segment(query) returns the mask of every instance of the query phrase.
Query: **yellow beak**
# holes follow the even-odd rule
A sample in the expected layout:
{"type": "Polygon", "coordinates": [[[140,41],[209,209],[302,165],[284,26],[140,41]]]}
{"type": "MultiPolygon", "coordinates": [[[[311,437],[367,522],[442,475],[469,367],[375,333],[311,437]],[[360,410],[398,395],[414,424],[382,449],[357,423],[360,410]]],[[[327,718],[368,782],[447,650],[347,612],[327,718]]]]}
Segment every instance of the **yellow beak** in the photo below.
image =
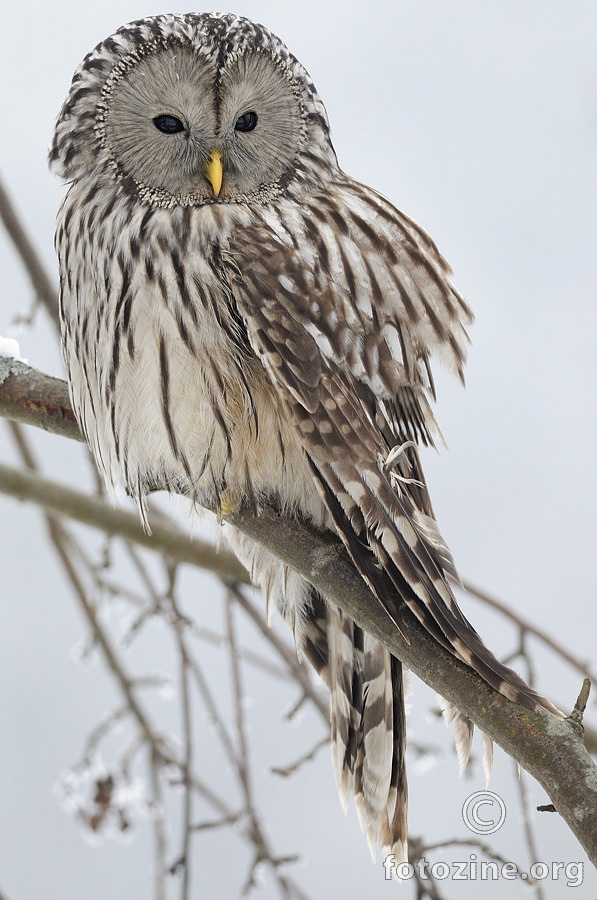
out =
{"type": "Polygon", "coordinates": [[[213,149],[210,154],[208,163],[205,171],[205,175],[212,187],[215,197],[218,197],[221,189],[223,174],[222,156],[220,151],[216,149],[213,149]]]}

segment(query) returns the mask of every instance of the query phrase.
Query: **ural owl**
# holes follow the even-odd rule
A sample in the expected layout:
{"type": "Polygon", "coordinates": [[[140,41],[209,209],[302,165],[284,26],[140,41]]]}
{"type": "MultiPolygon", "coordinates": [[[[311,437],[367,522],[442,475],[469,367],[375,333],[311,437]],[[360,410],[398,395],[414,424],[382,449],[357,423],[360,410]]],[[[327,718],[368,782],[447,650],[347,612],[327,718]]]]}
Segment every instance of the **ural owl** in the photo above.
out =
{"type": "MultiPolygon", "coordinates": [[[[57,122],[50,158],[52,170],[71,184],[58,216],[56,243],[60,266],[63,350],[75,413],[108,484],[122,483],[143,509],[144,495],[159,489],[181,493],[199,505],[223,509],[265,503],[339,535],[363,579],[400,628],[399,601],[404,601],[435,639],[509,699],[554,709],[492,656],[456,604],[447,576],[456,576],[450,553],[440,534],[425,487],[416,446],[432,444],[438,433],[427,397],[434,394],[430,357],[435,353],[461,378],[471,311],[449,281],[450,269],[426,233],[378,193],[346,176],[338,166],[323,105],[308,74],[279,39],[258,24],[230,14],[159,15],[129,24],[98,45],[81,63],[57,122]]],[[[297,646],[330,687],[332,758],[343,804],[353,791],[362,827],[370,844],[406,860],[405,719],[402,664],[292,570],[230,526],[224,526],[235,552],[293,630],[297,646]]],[[[463,756],[467,756],[473,727],[456,711],[463,756]]]]}

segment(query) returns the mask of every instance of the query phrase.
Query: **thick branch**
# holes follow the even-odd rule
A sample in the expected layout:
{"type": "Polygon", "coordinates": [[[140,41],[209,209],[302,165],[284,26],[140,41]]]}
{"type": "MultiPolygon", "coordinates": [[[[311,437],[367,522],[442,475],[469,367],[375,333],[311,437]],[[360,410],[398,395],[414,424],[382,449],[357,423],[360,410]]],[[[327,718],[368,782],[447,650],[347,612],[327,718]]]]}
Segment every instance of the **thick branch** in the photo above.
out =
{"type": "Polygon", "coordinates": [[[259,517],[245,510],[224,517],[233,525],[262,544],[298,571],[364,629],[370,633],[423,680],[467,715],[542,785],[594,864],[597,864],[597,768],[585,748],[581,736],[570,723],[545,712],[531,712],[511,702],[495,691],[478,676],[437,644],[405,606],[400,612],[410,643],[405,641],[379,603],[375,601],[334,537],[317,533],[305,526],[283,518],[274,510],[266,508],[259,517]]]}
{"type": "MultiPolygon", "coordinates": [[[[320,534],[304,525],[284,519],[274,510],[267,508],[258,516],[246,511],[233,512],[224,519],[246,534],[258,541],[299,572],[363,628],[370,633],[428,684],[464,712],[540,783],[585,850],[593,863],[597,865],[597,769],[583,745],[581,734],[566,720],[559,719],[546,712],[531,712],[510,702],[491,688],[465,665],[459,662],[435,642],[405,606],[400,612],[409,643],[402,637],[348,560],[337,539],[329,534],[320,534]]],[[[48,430],[54,430],[51,426],[52,418],[48,417],[48,430]]]]}
{"type": "Polygon", "coordinates": [[[44,374],[15,359],[0,356],[0,416],[11,420],[36,426],[50,432],[79,441],[84,441],[75,418],[70,402],[67,385],[64,381],[44,374]]]}

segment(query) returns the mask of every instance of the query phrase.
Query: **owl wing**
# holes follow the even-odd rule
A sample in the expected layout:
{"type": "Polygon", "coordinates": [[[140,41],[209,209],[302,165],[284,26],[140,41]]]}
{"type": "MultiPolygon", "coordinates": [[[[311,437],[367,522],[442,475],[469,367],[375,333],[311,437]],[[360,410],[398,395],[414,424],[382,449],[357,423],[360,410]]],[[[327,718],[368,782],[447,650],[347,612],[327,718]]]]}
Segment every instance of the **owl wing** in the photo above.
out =
{"type": "MultiPolygon", "coordinates": [[[[468,337],[464,327],[473,321],[471,310],[449,282],[450,268],[426,233],[415,223],[378,194],[349,179],[335,181],[329,192],[316,195],[305,206],[287,201],[261,210],[260,223],[253,233],[269,240],[265,246],[258,245],[262,267],[257,277],[267,277],[263,285],[270,292],[272,275],[277,281],[274,299],[316,342],[322,355],[364,383],[380,398],[392,397],[406,384],[434,390],[429,361],[433,352],[461,377],[468,337]],[[277,266],[265,255],[272,249],[277,266]]],[[[268,303],[268,294],[261,301],[268,303]]]]}
{"type": "Polygon", "coordinates": [[[444,358],[461,377],[467,336],[464,327],[472,318],[469,308],[449,283],[449,268],[423,230],[373,192],[346,178],[302,206],[286,201],[262,209],[258,221],[234,233],[223,256],[229,282],[251,343],[294,421],[314,476],[337,529],[357,569],[401,631],[400,600],[404,601],[434,638],[506,696],[531,706],[547,704],[519,676],[496,660],[458,608],[446,575],[457,577],[450,554],[433,517],[414,440],[432,440],[434,424],[424,391],[434,392],[429,361],[432,352],[444,358]]]}

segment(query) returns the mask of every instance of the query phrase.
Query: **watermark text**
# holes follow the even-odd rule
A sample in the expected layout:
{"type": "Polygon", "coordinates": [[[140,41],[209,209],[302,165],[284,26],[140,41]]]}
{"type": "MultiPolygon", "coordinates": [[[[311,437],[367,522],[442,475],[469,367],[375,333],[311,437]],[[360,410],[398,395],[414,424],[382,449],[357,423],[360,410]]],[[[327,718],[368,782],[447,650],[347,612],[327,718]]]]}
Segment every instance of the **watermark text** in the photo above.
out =
{"type": "Polygon", "coordinates": [[[431,864],[423,857],[412,864],[407,862],[397,863],[394,853],[386,856],[383,863],[385,881],[397,877],[401,880],[411,880],[416,874],[420,879],[441,881],[449,878],[454,881],[491,881],[501,880],[513,881],[519,878],[533,883],[549,879],[557,881],[563,876],[568,887],[576,887],[583,883],[584,875],[584,864],[580,862],[536,862],[530,866],[528,873],[520,871],[515,863],[510,862],[500,863],[493,861],[478,861],[477,855],[472,853],[467,861],[435,862],[431,864]]]}

